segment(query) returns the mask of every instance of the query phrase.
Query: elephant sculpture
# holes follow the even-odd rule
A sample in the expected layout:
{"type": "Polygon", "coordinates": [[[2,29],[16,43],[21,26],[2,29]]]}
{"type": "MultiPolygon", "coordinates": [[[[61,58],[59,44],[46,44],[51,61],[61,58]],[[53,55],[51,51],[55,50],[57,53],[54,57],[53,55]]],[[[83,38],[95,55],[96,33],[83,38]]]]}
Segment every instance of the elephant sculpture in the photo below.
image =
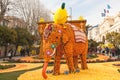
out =
{"type": "Polygon", "coordinates": [[[79,69],[78,64],[78,58],[80,55],[81,61],[81,69],[88,69],[86,61],[87,52],[88,48],[88,41],[85,33],[77,27],[68,23],[62,24],[56,24],[53,23],[49,24],[45,27],[43,35],[43,44],[44,60],[44,65],[42,71],[42,75],[45,79],[47,78],[46,71],[48,64],[48,63],[53,55],[55,55],[54,72],[55,75],[59,75],[60,73],[60,60],[63,54],[64,55],[65,55],[66,60],[69,70],[70,73],[75,72],[77,68],[78,69],[79,69]],[[78,34],[80,35],[77,35],[78,34]]]}

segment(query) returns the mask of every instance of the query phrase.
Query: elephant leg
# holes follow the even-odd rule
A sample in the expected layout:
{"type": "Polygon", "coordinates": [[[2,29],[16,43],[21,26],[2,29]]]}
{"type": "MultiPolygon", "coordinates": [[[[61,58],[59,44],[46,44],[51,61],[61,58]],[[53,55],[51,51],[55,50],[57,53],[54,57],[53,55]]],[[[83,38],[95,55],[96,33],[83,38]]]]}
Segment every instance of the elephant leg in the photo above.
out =
{"type": "Polygon", "coordinates": [[[78,64],[78,56],[73,56],[74,64],[75,69],[79,69],[78,64]]]}
{"type": "Polygon", "coordinates": [[[71,73],[75,72],[75,69],[73,61],[73,48],[72,44],[69,43],[64,46],[64,49],[65,53],[64,51],[66,58],[69,70],[70,74],[71,73]]]}
{"type": "Polygon", "coordinates": [[[75,72],[75,70],[73,62],[73,56],[68,56],[70,57],[66,56],[67,64],[68,64],[69,72],[71,73],[75,72]]]}
{"type": "Polygon", "coordinates": [[[60,60],[63,55],[64,54],[60,51],[61,49],[59,48],[61,47],[57,48],[57,53],[56,51],[55,58],[54,67],[53,72],[54,70],[53,75],[59,75],[60,73],[60,60]]]}
{"type": "MultiPolygon", "coordinates": [[[[67,65],[69,65],[69,62],[67,56],[66,58],[66,54],[65,57],[67,65]]],[[[68,66],[69,71],[70,69],[70,67],[68,66]]]]}
{"type": "Polygon", "coordinates": [[[59,56],[55,56],[55,57],[54,67],[53,72],[54,70],[53,75],[59,75],[60,73],[60,57],[59,56]]]}
{"type": "Polygon", "coordinates": [[[81,61],[81,69],[88,69],[86,59],[86,54],[82,54],[80,55],[81,61]]]}

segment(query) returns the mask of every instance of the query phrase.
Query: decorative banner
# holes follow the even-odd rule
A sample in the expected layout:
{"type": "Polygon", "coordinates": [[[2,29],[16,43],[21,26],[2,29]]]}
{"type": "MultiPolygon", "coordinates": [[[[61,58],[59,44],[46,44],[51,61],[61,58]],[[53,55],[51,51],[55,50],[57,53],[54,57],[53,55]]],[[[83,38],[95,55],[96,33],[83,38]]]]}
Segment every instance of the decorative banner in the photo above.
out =
{"type": "Polygon", "coordinates": [[[104,9],[104,13],[106,13],[106,9],[104,9]]]}
{"type": "Polygon", "coordinates": [[[111,7],[108,3],[107,5],[107,9],[110,9],[111,7]]]}
{"type": "Polygon", "coordinates": [[[107,15],[105,13],[101,13],[101,16],[104,17],[107,15]]]}
{"type": "Polygon", "coordinates": [[[109,13],[109,10],[107,10],[107,13],[109,13]]]}
{"type": "Polygon", "coordinates": [[[105,17],[109,12],[109,11],[111,8],[111,7],[108,3],[106,6],[108,7],[102,10],[105,12],[101,13],[101,17],[105,17]]]}

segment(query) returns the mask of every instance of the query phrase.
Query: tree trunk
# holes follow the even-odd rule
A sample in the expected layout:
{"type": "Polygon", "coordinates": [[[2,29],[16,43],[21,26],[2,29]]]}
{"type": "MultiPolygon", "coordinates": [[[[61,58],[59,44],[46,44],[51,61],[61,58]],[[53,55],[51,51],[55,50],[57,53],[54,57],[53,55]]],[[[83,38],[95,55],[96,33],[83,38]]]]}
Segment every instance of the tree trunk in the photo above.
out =
{"type": "Polygon", "coordinates": [[[18,50],[18,45],[14,46],[17,47],[15,49],[14,56],[16,56],[17,48],[18,50]]]}
{"type": "Polygon", "coordinates": [[[0,22],[3,20],[3,16],[1,14],[0,17],[0,22]]]}
{"type": "Polygon", "coordinates": [[[8,46],[9,45],[5,45],[5,49],[4,56],[5,58],[7,56],[7,52],[8,48],[7,50],[8,46]]]}

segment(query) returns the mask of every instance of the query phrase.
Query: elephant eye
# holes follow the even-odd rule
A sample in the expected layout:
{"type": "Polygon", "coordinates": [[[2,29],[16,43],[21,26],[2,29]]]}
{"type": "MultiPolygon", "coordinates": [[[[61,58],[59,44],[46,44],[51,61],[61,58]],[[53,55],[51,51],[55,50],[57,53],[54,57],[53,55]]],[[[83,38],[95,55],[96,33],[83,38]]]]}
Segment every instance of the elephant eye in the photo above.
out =
{"type": "Polygon", "coordinates": [[[58,39],[58,37],[55,38],[58,39]]]}

